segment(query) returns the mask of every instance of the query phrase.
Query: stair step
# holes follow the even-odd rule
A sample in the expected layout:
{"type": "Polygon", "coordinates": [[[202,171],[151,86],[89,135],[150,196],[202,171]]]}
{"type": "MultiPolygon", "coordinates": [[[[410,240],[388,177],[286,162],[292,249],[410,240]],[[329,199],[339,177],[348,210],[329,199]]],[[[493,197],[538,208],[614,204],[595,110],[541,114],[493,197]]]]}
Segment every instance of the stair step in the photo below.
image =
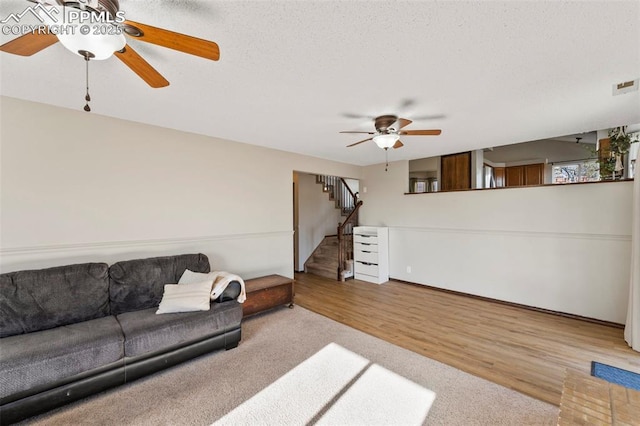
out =
{"type": "Polygon", "coordinates": [[[308,266],[318,269],[323,269],[329,271],[336,271],[338,266],[337,261],[336,261],[329,263],[311,261],[307,263],[307,267],[308,266]]]}
{"type": "Polygon", "coordinates": [[[310,263],[314,264],[315,265],[325,265],[329,267],[333,267],[337,268],[338,266],[337,255],[332,257],[326,256],[320,256],[314,255],[310,263]]]}
{"type": "Polygon", "coordinates": [[[324,265],[316,264],[312,262],[305,265],[305,271],[311,274],[320,276],[335,280],[336,280],[337,276],[337,268],[329,268],[324,265]]]}
{"type": "Polygon", "coordinates": [[[329,247],[325,246],[321,246],[317,248],[317,249],[314,253],[315,255],[326,256],[331,256],[338,253],[338,246],[331,246],[329,247]]]}
{"type": "Polygon", "coordinates": [[[338,244],[337,240],[335,241],[324,242],[319,245],[318,248],[325,250],[337,250],[338,248],[338,244]]]}
{"type": "Polygon", "coordinates": [[[339,252],[337,247],[333,249],[321,248],[320,248],[314,252],[314,255],[320,257],[336,257],[337,259],[338,252],[339,252]]]}

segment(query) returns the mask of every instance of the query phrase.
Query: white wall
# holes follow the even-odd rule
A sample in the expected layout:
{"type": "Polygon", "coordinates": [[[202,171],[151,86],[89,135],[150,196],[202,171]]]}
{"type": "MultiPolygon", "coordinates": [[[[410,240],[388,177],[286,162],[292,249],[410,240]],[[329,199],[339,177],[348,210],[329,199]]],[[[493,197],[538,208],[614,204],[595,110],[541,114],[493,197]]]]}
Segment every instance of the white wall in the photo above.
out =
{"type": "Polygon", "coordinates": [[[439,156],[435,157],[431,157],[418,159],[409,161],[409,172],[420,171],[437,171],[440,165],[440,157],[439,156]]]}
{"type": "Polygon", "coordinates": [[[2,272],[88,261],[113,261],[148,256],[200,251],[208,255],[213,268],[230,270],[249,278],[271,273],[293,276],[293,223],[292,170],[360,178],[360,167],[126,121],[4,97],[0,97],[0,208],[0,264],[2,272]]]}
{"type": "Polygon", "coordinates": [[[322,191],[322,185],[316,183],[315,175],[298,173],[298,190],[299,212],[298,237],[299,251],[298,264],[295,269],[299,271],[303,271],[305,262],[326,235],[337,235],[337,226],[343,219],[339,209],[335,208],[335,202],[329,199],[329,194],[322,191]]]}
{"type": "Polygon", "coordinates": [[[345,181],[347,185],[353,194],[359,193],[360,189],[359,185],[359,181],[356,179],[345,178],[345,181]]]}
{"type": "Polygon", "coordinates": [[[388,172],[380,165],[365,167],[361,184],[368,189],[362,195],[361,224],[390,227],[390,274],[393,278],[527,305],[620,323],[624,323],[627,304],[630,262],[631,206],[632,182],[515,188],[411,195],[402,195],[407,184],[408,164],[403,161],[390,164],[388,172]]]}

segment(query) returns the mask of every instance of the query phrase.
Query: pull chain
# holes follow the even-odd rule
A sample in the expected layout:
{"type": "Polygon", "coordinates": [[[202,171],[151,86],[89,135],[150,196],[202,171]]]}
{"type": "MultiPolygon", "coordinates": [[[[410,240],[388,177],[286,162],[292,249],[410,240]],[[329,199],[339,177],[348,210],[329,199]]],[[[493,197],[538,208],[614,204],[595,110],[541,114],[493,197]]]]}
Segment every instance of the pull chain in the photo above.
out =
{"type": "Polygon", "coordinates": [[[89,93],[89,57],[85,55],[86,67],[86,92],[85,99],[86,103],[84,109],[87,113],[91,111],[91,109],[88,102],[91,100],[89,93]]]}
{"type": "Polygon", "coordinates": [[[89,93],[89,62],[91,58],[96,57],[93,53],[83,50],[79,50],[78,53],[84,57],[86,64],[86,92],[85,99],[86,103],[83,110],[90,113],[91,109],[88,102],[92,100],[89,93]]]}
{"type": "Polygon", "coordinates": [[[386,162],[385,167],[385,172],[389,171],[388,170],[388,148],[385,148],[385,158],[386,162]]]}

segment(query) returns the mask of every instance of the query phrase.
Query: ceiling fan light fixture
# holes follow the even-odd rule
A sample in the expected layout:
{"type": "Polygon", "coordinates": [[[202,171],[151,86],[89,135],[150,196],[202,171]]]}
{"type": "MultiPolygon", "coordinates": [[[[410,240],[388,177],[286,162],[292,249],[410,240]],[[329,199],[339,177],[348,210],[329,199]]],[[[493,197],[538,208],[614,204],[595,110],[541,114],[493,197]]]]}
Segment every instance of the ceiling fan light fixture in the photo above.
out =
{"type": "Polygon", "coordinates": [[[94,22],[100,22],[100,18],[96,14],[96,21],[87,25],[85,22],[86,18],[82,18],[74,14],[78,10],[72,7],[66,7],[57,5],[53,5],[49,7],[58,11],[56,15],[62,18],[55,18],[39,9],[38,14],[43,22],[50,27],[58,28],[56,35],[61,44],[67,49],[73,53],[84,57],[81,52],[91,52],[94,56],[90,59],[103,60],[110,58],[115,52],[124,48],[126,44],[126,40],[121,31],[117,31],[116,24],[107,22],[96,24],[94,22]],[[63,25],[59,24],[58,20],[64,23],[63,25]]]}
{"type": "Polygon", "coordinates": [[[90,52],[95,56],[91,59],[100,60],[104,60],[110,58],[115,52],[123,49],[126,45],[126,41],[123,35],[92,35],[70,34],[58,34],[57,36],[62,45],[71,52],[83,56],[80,52],[85,51],[90,52]]]}
{"type": "Polygon", "coordinates": [[[390,133],[386,134],[380,134],[373,136],[373,140],[379,148],[383,149],[387,149],[393,147],[395,143],[399,140],[399,135],[395,133],[390,133]]]}

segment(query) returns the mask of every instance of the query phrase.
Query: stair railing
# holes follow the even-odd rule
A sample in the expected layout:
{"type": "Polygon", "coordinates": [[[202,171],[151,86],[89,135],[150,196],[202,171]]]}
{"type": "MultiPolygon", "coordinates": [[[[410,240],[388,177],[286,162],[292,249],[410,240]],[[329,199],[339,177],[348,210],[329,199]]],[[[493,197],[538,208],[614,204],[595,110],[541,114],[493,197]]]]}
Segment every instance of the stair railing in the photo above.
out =
{"type": "Polygon", "coordinates": [[[353,208],[343,223],[338,225],[337,229],[338,247],[338,263],[337,280],[345,282],[345,272],[349,271],[353,272],[353,263],[348,261],[353,261],[353,227],[358,225],[358,211],[363,202],[358,199],[353,193],[354,206],[353,208]]]}
{"type": "Polygon", "coordinates": [[[344,216],[348,215],[353,209],[357,201],[357,197],[353,192],[347,183],[344,178],[333,176],[316,175],[316,182],[322,184],[323,192],[329,193],[329,199],[335,202],[335,207],[341,209],[341,214],[344,216]]]}
{"type": "Polygon", "coordinates": [[[343,178],[339,178],[341,184],[340,186],[340,206],[343,214],[347,214],[351,212],[355,207],[358,201],[357,196],[353,193],[351,189],[347,183],[343,178]]]}

